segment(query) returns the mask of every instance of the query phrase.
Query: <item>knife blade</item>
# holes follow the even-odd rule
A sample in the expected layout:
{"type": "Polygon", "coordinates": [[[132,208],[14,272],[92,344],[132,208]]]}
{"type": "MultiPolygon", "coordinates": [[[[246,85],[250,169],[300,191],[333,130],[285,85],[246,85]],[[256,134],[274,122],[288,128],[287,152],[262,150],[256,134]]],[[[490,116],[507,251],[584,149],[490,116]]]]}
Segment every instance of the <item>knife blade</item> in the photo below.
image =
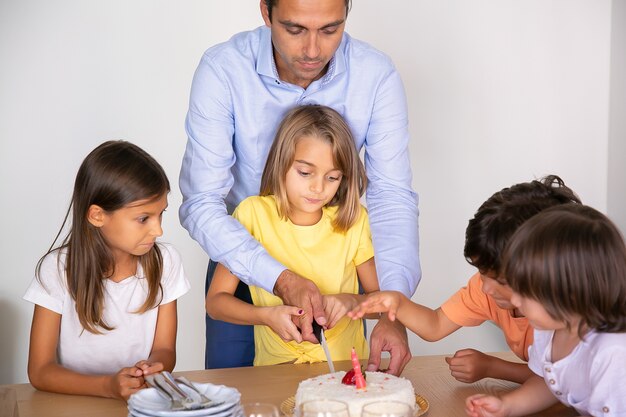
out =
{"type": "Polygon", "coordinates": [[[325,354],[328,363],[330,374],[335,372],[334,364],[332,360],[330,352],[327,344],[322,326],[318,324],[314,319],[312,323],[313,327],[313,332],[316,337],[320,343],[325,354]]]}

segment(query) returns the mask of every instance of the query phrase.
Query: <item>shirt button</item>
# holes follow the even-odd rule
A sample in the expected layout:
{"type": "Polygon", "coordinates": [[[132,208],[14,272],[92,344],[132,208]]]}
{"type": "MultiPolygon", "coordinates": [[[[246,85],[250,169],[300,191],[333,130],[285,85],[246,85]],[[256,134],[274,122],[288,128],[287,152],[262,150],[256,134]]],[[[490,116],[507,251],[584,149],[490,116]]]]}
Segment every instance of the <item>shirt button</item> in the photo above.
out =
{"type": "Polygon", "coordinates": [[[605,413],[607,413],[611,410],[606,406],[605,405],[602,409],[602,411],[605,413]]]}
{"type": "Polygon", "coordinates": [[[546,367],[545,370],[546,372],[550,373],[551,372],[551,368],[550,367],[546,367]]]}
{"type": "Polygon", "coordinates": [[[549,382],[552,386],[553,385],[557,382],[553,379],[550,379],[549,382]]]}
{"type": "Polygon", "coordinates": [[[562,392],[558,391],[557,391],[554,393],[558,396],[561,396],[562,394],[562,392]]]}

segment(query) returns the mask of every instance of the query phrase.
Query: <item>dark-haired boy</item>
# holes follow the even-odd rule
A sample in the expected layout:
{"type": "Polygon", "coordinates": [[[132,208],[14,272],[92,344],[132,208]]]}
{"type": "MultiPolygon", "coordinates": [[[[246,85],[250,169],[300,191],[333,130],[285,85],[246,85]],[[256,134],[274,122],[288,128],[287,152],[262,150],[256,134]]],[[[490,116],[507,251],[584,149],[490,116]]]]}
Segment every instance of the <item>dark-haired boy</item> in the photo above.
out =
{"type": "MultiPolygon", "coordinates": [[[[501,257],[508,241],[519,226],[534,215],[547,208],[563,204],[580,204],[579,197],[557,176],[552,175],[539,180],[513,185],[494,194],[482,204],[467,226],[464,255],[468,262],[477,268],[478,272],[470,278],[468,284],[453,295],[440,307],[435,310],[415,303],[399,292],[387,291],[373,293],[348,315],[354,318],[359,318],[368,313],[387,312],[390,320],[398,320],[423,339],[429,341],[438,341],[462,327],[478,326],[489,319],[503,331],[507,344],[520,359],[528,361],[528,348],[533,342],[533,331],[528,322],[510,302],[511,290],[501,278],[501,257]]],[[[446,359],[452,374],[458,381],[471,383],[486,377],[503,379],[521,383],[533,374],[526,364],[506,361],[472,349],[462,349],[446,359]]]]}

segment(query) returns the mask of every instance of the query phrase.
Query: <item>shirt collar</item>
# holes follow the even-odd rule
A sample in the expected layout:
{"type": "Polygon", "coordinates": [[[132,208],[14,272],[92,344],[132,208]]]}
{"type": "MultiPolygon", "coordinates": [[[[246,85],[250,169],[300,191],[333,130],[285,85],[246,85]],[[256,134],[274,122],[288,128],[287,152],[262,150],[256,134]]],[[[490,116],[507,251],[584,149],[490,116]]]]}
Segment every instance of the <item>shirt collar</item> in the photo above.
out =
{"type": "MultiPolygon", "coordinates": [[[[280,80],[273,55],[273,50],[271,36],[271,30],[266,26],[260,28],[260,40],[258,58],[256,66],[256,70],[258,74],[280,80]]],[[[325,84],[333,79],[337,75],[346,71],[345,52],[348,36],[345,31],[341,42],[335,54],[330,60],[327,73],[320,80],[322,84],[325,84]]]]}

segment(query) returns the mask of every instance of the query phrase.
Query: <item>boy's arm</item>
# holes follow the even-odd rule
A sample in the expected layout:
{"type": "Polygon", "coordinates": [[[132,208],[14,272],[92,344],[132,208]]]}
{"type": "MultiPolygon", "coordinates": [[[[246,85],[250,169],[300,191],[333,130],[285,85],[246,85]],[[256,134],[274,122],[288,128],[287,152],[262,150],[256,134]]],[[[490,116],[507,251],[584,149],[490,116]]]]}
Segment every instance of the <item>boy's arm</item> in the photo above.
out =
{"type": "Polygon", "coordinates": [[[506,380],[522,384],[529,378],[534,375],[526,363],[514,362],[507,361],[478,351],[473,349],[464,349],[456,352],[453,357],[444,358],[449,365],[452,376],[460,382],[471,383],[487,377],[506,380]]]}
{"type": "Polygon", "coordinates": [[[363,317],[366,314],[388,312],[388,316],[391,321],[398,319],[401,323],[426,341],[437,341],[459,329],[461,327],[449,319],[440,308],[434,310],[419,304],[414,303],[400,292],[392,291],[383,291],[370,294],[361,304],[351,311],[349,315],[354,319],[363,317]]]}
{"type": "Polygon", "coordinates": [[[449,319],[439,307],[435,310],[414,302],[403,296],[396,315],[398,320],[424,340],[431,342],[437,341],[449,335],[461,327],[449,319]]]}
{"type": "Polygon", "coordinates": [[[211,318],[236,324],[257,325],[266,325],[270,327],[284,340],[294,340],[302,343],[302,336],[291,320],[291,316],[302,316],[303,310],[296,306],[257,307],[233,296],[240,280],[222,265],[218,264],[206,296],[206,310],[211,318]]]}
{"type": "Polygon", "coordinates": [[[126,398],[143,387],[142,371],[136,367],[123,368],[115,375],[87,375],[72,371],[57,363],[57,350],[61,319],[61,315],[36,304],[31,329],[28,368],[29,380],[34,387],[40,390],[66,394],[89,395],[113,398],[126,398]]]}

